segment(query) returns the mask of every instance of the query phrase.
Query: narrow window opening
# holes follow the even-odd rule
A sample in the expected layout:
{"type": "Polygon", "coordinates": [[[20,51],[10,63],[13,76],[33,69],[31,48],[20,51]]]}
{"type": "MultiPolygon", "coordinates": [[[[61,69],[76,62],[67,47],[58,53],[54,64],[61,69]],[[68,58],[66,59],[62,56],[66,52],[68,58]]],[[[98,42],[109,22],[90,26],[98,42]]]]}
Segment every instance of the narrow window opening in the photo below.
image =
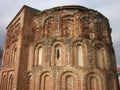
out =
{"type": "Polygon", "coordinates": [[[100,68],[101,66],[101,54],[100,49],[97,49],[97,53],[96,51],[97,57],[97,64],[100,68]]]}
{"type": "Polygon", "coordinates": [[[13,53],[14,57],[13,55],[14,59],[12,62],[13,67],[14,66],[17,58],[17,55],[16,57],[17,51],[16,53],[17,49],[15,47],[14,54],[13,53]]]}
{"type": "Polygon", "coordinates": [[[76,52],[76,57],[78,65],[79,66],[83,66],[83,58],[82,47],[83,46],[79,45],[75,48],[77,49],[76,52]]]}
{"type": "Polygon", "coordinates": [[[57,59],[61,58],[60,57],[60,52],[58,48],[57,53],[57,59]]]}
{"type": "Polygon", "coordinates": [[[39,48],[38,59],[38,65],[42,65],[42,48],[39,48]]]}
{"type": "Polygon", "coordinates": [[[55,48],[55,58],[56,60],[60,60],[61,56],[61,50],[60,45],[57,45],[55,48]]]}

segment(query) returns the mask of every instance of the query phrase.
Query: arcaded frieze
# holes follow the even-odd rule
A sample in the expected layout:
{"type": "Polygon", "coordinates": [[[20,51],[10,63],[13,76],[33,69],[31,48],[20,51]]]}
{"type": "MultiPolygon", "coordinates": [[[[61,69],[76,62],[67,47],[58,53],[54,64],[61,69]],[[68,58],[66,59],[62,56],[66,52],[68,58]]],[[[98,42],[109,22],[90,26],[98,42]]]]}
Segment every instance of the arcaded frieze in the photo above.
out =
{"type": "Polygon", "coordinates": [[[101,40],[105,39],[107,43],[111,43],[111,37],[110,35],[111,31],[108,20],[101,14],[96,11],[91,10],[87,10],[82,8],[82,10],[77,7],[75,8],[77,9],[71,9],[71,7],[64,7],[63,9],[55,10],[55,7],[54,9],[50,9],[42,12],[40,12],[40,14],[34,17],[33,20],[32,26],[33,28],[32,30],[34,34],[34,40],[37,40],[41,38],[47,38],[55,36],[62,36],[67,38],[72,37],[80,37],[89,39],[94,40],[92,39],[101,40]]]}
{"type": "Polygon", "coordinates": [[[111,34],[111,30],[108,19],[97,11],[80,6],[74,6],[69,6],[57,7],[50,9],[42,11],[36,10],[25,6],[21,9],[24,11],[19,12],[13,21],[11,22],[7,28],[6,40],[5,44],[5,48],[2,61],[2,66],[0,74],[0,90],[41,90],[118,90],[118,85],[116,68],[115,55],[114,50],[112,45],[111,34]]]}

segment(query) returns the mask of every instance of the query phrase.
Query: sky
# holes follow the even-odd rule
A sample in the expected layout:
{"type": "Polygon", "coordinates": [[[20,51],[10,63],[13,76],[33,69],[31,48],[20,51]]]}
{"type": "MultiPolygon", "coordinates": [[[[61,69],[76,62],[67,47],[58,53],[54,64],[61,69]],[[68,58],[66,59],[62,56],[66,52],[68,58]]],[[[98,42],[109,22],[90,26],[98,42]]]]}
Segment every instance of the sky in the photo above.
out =
{"type": "Polygon", "coordinates": [[[120,67],[120,53],[119,55],[120,51],[120,31],[119,33],[120,27],[119,29],[120,25],[120,0],[0,0],[0,48],[3,48],[4,44],[5,36],[6,32],[6,28],[7,26],[15,16],[22,7],[23,5],[27,5],[33,8],[40,9],[38,10],[43,10],[51,8],[58,6],[69,5],[78,5],[93,9],[98,11],[108,18],[109,19],[110,25],[112,29],[112,35],[113,45],[115,49],[116,58],[117,62],[117,66],[120,67]]]}

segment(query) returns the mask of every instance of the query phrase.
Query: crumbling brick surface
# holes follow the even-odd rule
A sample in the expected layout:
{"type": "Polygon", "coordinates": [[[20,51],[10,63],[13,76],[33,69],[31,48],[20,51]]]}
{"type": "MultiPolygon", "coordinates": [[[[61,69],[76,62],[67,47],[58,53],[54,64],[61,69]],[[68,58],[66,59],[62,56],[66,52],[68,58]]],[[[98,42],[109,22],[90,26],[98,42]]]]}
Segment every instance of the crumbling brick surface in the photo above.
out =
{"type": "Polygon", "coordinates": [[[9,25],[8,24],[7,31],[5,45],[2,62],[2,66],[0,74],[0,90],[118,90],[118,83],[116,69],[116,64],[114,50],[112,45],[111,34],[111,30],[108,19],[97,11],[89,9],[84,7],[78,6],[69,6],[57,7],[50,9],[42,11],[37,10],[29,7],[28,6],[24,6],[9,25]]]}

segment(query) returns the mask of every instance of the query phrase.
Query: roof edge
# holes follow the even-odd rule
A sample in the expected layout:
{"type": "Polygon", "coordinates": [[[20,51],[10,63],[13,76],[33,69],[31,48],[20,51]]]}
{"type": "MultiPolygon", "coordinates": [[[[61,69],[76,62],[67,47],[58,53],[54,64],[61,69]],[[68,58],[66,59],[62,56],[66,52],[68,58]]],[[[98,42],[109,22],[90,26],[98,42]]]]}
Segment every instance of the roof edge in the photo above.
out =
{"type": "Polygon", "coordinates": [[[17,17],[23,10],[24,9],[30,9],[35,10],[39,12],[41,11],[39,10],[26,5],[23,5],[23,6],[15,16],[10,22],[7,26],[6,29],[8,29],[8,28],[17,17]]]}

